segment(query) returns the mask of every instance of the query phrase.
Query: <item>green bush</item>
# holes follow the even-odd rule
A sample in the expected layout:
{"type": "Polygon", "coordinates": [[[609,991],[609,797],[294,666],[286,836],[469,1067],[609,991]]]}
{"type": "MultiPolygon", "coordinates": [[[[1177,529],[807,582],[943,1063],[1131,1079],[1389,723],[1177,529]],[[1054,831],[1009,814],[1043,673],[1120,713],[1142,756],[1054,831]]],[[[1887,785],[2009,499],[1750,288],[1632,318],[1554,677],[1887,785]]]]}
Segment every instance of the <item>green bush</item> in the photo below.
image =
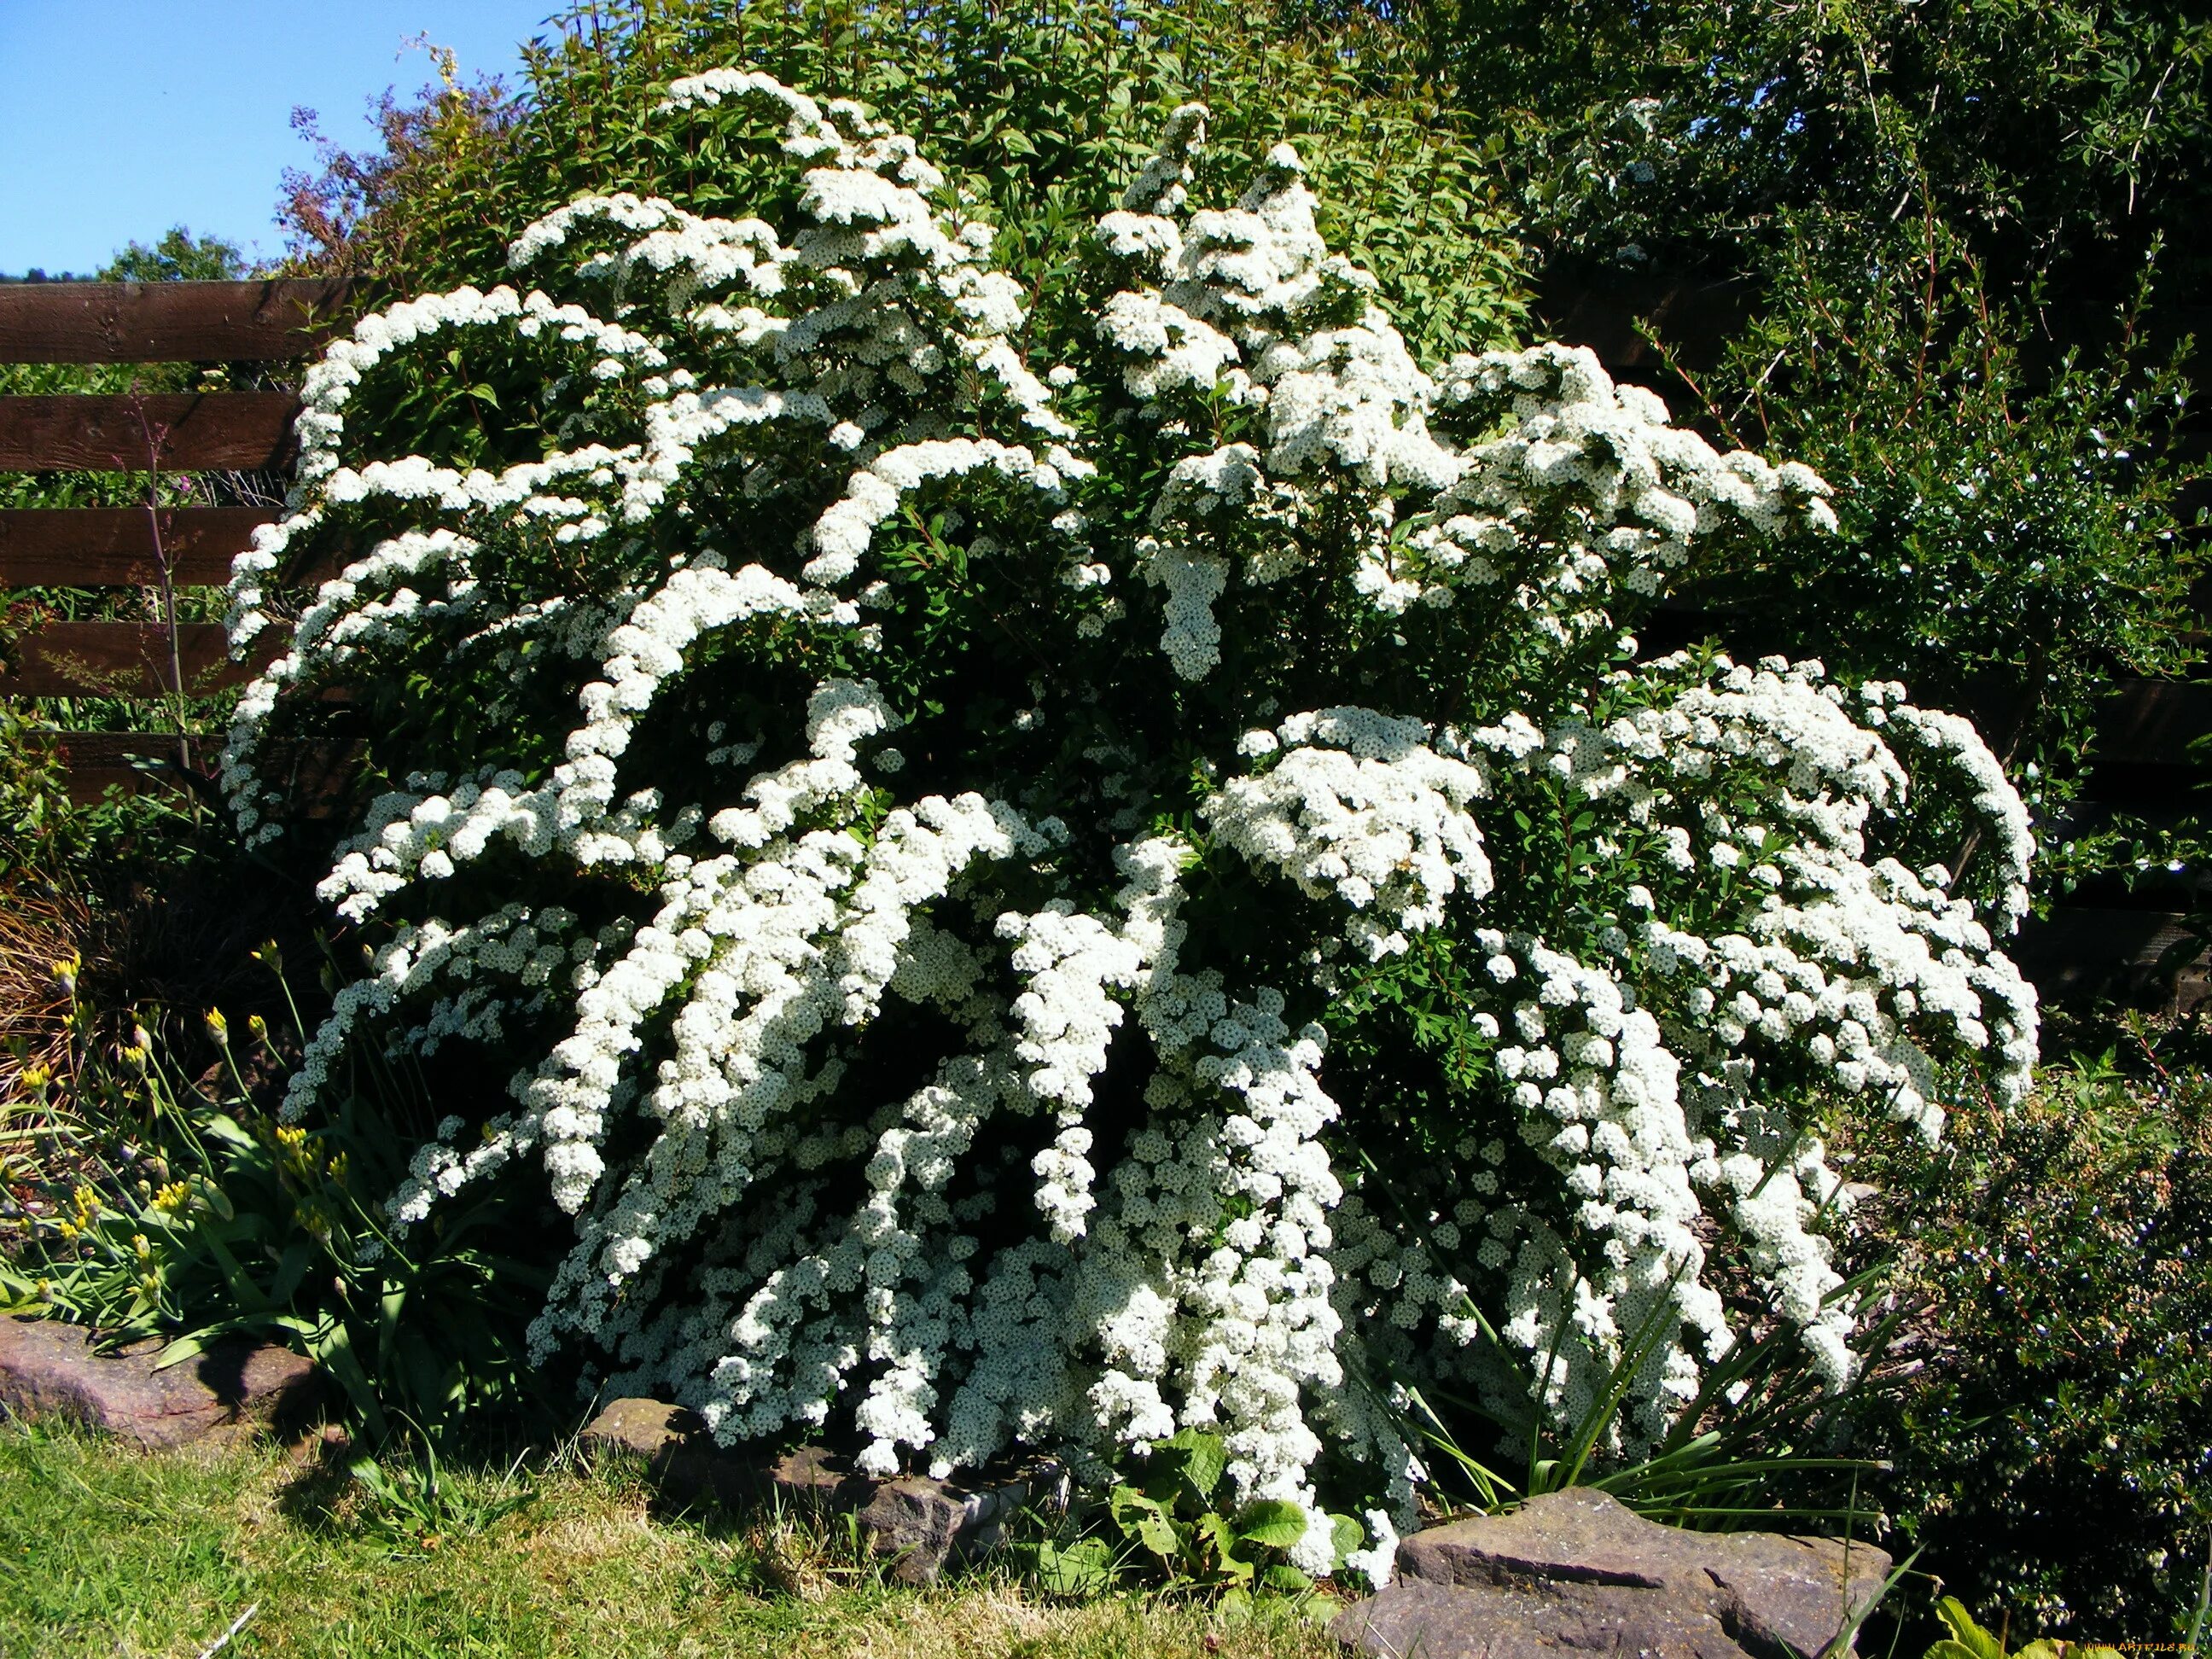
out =
{"type": "Polygon", "coordinates": [[[2123,1072],[2109,1058],[2051,1068],[2039,1094],[2012,1113],[1964,1113],[1954,1121],[1953,1150],[1893,1215],[1911,1239],[1895,1292],[1911,1309],[1911,1340],[1893,1363],[1911,1374],[1862,1400],[1862,1449],[1894,1463],[1886,1497],[1905,1537],[1924,1548],[1917,1566],[1976,1601],[1983,1619],[2106,1639],[2155,1639],[2185,1630],[2197,1604],[2212,1516],[2212,1443],[2203,1404],[2212,1391],[2212,1101],[2200,1040],[2184,1034],[2141,1051],[2123,1072]]]}
{"type": "Polygon", "coordinates": [[[1963,0],[1841,7],[1577,4],[1569,15],[1512,0],[1418,0],[1407,24],[1510,179],[1542,284],[1644,307],[1715,289],[1734,321],[1656,319],[1657,334],[1699,355],[1680,383],[1701,403],[1708,430],[1802,454],[1837,486],[1841,545],[1706,573],[1684,592],[1738,651],[1814,652],[1841,672],[1902,678],[1919,695],[1972,711],[2037,809],[2039,833],[2064,854],[2040,863],[2039,899],[2087,881],[2160,880],[2187,907],[2163,866],[2178,857],[2201,876],[2202,843],[2180,802],[2140,818],[2073,810],[2096,756],[2094,728],[2116,678],[2191,677],[2203,664],[2203,629],[2188,598],[2204,566],[2191,505],[2203,469],[2181,422],[2195,301],[2205,285],[2203,154],[2212,139],[2212,22],[2196,10],[1963,0]]]}
{"type": "Polygon", "coordinates": [[[566,10],[526,58],[529,86],[520,96],[448,83],[415,108],[387,113],[386,149],[374,156],[335,156],[319,178],[295,179],[289,215],[299,259],[317,269],[367,270],[398,292],[453,287],[499,268],[515,228],[584,193],[669,195],[702,215],[752,211],[769,173],[711,134],[662,132],[645,113],[659,85],[684,73],[730,64],[755,68],[827,98],[854,97],[906,132],[960,185],[975,191],[998,236],[994,257],[1024,285],[1042,349],[1055,349],[1077,274],[1069,242],[1111,206],[1121,180],[1148,158],[1167,112],[1194,99],[1207,102],[1217,160],[1198,158],[1200,186],[1218,194],[1232,181],[1226,158],[1259,155],[1283,140],[1304,145],[1329,244],[1373,272],[1414,349],[1429,360],[1506,343],[1525,320],[1526,279],[1510,223],[1474,133],[1426,90],[1397,31],[1353,19],[1315,39],[1273,28],[1265,11],[1233,0],[1082,0],[1072,6],[830,4],[763,7],[709,0],[605,0],[566,10]]]}
{"type": "Polygon", "coordinates": [[[359,1052],[425,1065],[443,1118],[389,1201],[396,1242],[521,1176],[576,1218],[531,1340],[597,1387],[672,1391],[731,1440],[827,1427],[854,1438],[865,1469],[969,1468],[1017,1443],[1061,1444],[1091,1477],[1188,1429],[1222,1435],[1231,1513],[1286,1503],[1305,1517],[1287,1565],[1313,1575],[1344,1553],[1325,1505],[1362,1507],[1372,1537],[1413,1515],[1413,1391],[1481,1441],[1594,1425],[1574,1457],[1609,1471],[1728,1417],[1739,1351],[1782,1329],[1793,1373],[1838,1389],[1853,1370],[1851,1307],[1826,1234],[1850,1201],[1822,1153],[1836,1121],[1893,1121],[1927,1142],[1957,1103],[2023,1091],[2034,1052],[2033,999],[1994,944],[2025,907],[2026,814],[1968,723],[1776,658],[1753,668],[1704,652],[1638,663],[1625,635],[1692,557],[1832,529],[1819,477],[1705,445],[1583,353],[1547,347],[1416,368],[1371,276],[1327,248],[1297,153],[1250,157],[1241,196],[1209,198],[1203,109],[1171,112],[1158,155],[1075,198],[1119,204],[1054,252],[1042,290],[978,195],[850,104],[820,106],[750,71],[678,80],[635,125],[712,168],[711,217],[628,194],[584,198],[520,231],[504,264],[520,285],[428,295],[367,319],[309,376],[295,510],[238,568],[234,640],[283,629],[290,648],[243,697],[225,778],[251,842],[331,859],[319,891],[373,947],[287,1084],[286,1121],[324,1124],[359,1052]],[[289,744],[359,740],[361,781],[330,847],[280,763],[289,744]],[[319,549],[350,561],[295,619],[262,586],[282,558],[319,549]],[[1962,878],[1941,867],[1966,837],[1987,848],[1962,878]]]}

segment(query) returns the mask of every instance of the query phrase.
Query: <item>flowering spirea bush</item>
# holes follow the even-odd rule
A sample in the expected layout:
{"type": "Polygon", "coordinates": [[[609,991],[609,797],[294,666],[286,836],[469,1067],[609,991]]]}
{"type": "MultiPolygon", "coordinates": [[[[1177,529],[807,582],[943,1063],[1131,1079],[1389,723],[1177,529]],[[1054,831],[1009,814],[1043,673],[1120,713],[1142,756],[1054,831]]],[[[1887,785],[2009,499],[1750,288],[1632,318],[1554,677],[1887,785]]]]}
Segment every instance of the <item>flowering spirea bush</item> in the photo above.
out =
{"type": "Polygon", "coordinates": [[[534,1169],[575,1224],[532,1340],[587,1357],[591,1383],[673,1393],[730,1439],[827,1423],[858,1431],[868,1469],[970,1468],[1018,1442],[1103,1457],[1204,1425],[1224,1434],[1236,1496],[1296,1499],[1315,1516],[1300,1565],[1330,1564],[1324,1495],[1366,1500],[1378,1571],[1419,1469],[1391,1407],[1405,1376],[1574,1419],[1645,1330],[1612,1452],[1660,1435],[1742,1328],[1782,1320],[1833,1386],[1854,1364],[1827,1237],[1851,1204],[1820,1137],[1838,1113],[1899,1120],[1933,1142],[1951,1106],[2020,1096],[2036,1052],[2034,997],[1991,940],[2019,918],[2032,843],[2017,797],[1966,722],[1913,708],[1897,684],[1832,685],[1817,664],[1637,657],[1628,627],[1703,545],[1823,532],[1832,521],[1817,476],[1711,448],[1582,351],[1549,346],[1419,369],[1359,271],[1322,245],[1297,155],[1278,148],[1233,208],[1185,203],[1205,112],[1192,106],[1084,246],[1082,316],[1036,320],[964,199],[900,135],[755,75],[721,70],[674,83],[659,114],[781,143],[794,177],[755,219],[698,219],[666,200],[583,199],[518,237],[508,285],[427,296],[367,319],[308,377],[299,494],[235,574],[233,641],[288,625],[290,645],[243,699],[225,775],[244,831],[265,842],[294,816],[275,755],[319,730],[355,732],[381,789],[336,850],[322,895],[376,940],[374,971],[340,990],[283,1109],[312,1120],[349,1046],[472,1047],[514,1073],[504,1099],[458,1099],[390,1207],[404,1227],[495,1172],[534,1169]],[[307,549],[343,549],[343,571],[282,623],[264,583],[307,549]],[[1316,1491],[1323,1443],[1341,1450],[1349,1494],[1316,1491]]]}

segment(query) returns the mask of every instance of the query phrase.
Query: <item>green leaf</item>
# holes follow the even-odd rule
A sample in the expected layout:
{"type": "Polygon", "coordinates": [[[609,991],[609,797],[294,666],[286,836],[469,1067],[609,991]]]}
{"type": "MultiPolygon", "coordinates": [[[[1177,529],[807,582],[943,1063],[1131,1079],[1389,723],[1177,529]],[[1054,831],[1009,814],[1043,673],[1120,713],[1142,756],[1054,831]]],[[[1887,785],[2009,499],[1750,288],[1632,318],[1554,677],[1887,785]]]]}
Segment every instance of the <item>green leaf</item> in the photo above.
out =
{"type": "Polygon", "coordinates": [[[1123,1534],[1163,1561],[1171,1563],[1182,1554],[1182,1542],[1164,1504],[1150,1496],[1126,1485],[1115,1487],[1109,1499],[1109,1512],[1123,1534]]]}
{"type": "Polygon", "coordinates": [[[1182,1481],[1201,1504],[1209,1501],[1227,1466],[1226,1445],[1219,1435],[1187,1427],[1156,1449],[1155,1456],[1164,1450],[1176,1454],[1182,1481]]]}
{"type": "Polygon", "coordinates": [[[1111,1588],[1114,1562],[1110,1547],[1103,1538],[1084,1537],[1063,1547],[1047,1540],[1036,1545],[1034,1568],[1036,1583],[1047,1594],[1085,1598],[1111,1588]]]}
{"type": "Polygon", "coordinates": [[[1332,1565],[1340,1567],[1349,1555],[1362,1547],[1366,1540],[1364,1528],[1360,1522],[1349,1515],[1333,1512],[1329,1517],[1331,1527],[1332,1565]]]}
{"type": "Polygon", "coordinates": [[[1936,1611],[1954,1641],[1966,1650],[1970,1659],[2006,1659],[2004,1650],[1997,1638],[1978,1625],[1962,1602],[1953,1597],[1944,1597],[1939,1601],[1936,1611]]]}
{"type": "Polygon", "coordinates": [[[1258,1499],[1237,1513],[1231,1524],[1241,1541],[1270,1549],[1288,1550],[1299,1543],[1305,1534],[1307,1518],[1305,1510],[1292,1501],[1279,1499],[1258,1499]]]}

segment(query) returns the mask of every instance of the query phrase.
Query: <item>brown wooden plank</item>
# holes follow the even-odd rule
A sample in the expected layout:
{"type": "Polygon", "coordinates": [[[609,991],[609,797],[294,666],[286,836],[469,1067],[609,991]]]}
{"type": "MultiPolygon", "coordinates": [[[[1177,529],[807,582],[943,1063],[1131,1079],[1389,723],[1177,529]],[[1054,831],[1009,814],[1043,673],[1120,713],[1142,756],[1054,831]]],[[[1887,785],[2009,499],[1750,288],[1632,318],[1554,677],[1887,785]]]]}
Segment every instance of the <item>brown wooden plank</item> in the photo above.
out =
{"type": "MultiPolygon", "coordinates": [[[[161,696],[171,687],[169,632],[158,623],[58,622],[47,624],[18,641],[18,663],[14,672],[0,672],[0,695],[35,696],[161,696]]],[[[225,629],[218,623],[182,623],[177,629],[177,653],[187,695],[203,695],[251,678],[251,668],[228,661],[225,629]]]]}
{"type": "Polygon", "coordinates": [[[0,362],[225,362],[295,359],[309,355],[335,330],[349,308],[353,285],[345,280],[271,280],[238,282],[0,283],[0,362]]]}
{"type": "MultiPolygon", "coordinates": [[[[179,783],[179,740],[173,733],[152,732],[90,732],[39,731],[27,734],[32,741],[52,748],[65,773],[69,797],[79,805],[98,801],[111,786],[132,794],[155,782],[179,783]]],[[[191,764],[204,775],[212,773],[218,763],[225,738],[219,733],[185,739],[191,764]]]]}
{"type": "Polygon", "coordinates": [[[2203,767],[2212,761],[2212,753],[2191,751],[2194,741],[2212,735],[2212,684],[2181,684],[2137,680],[2122,682],[2100,715],[2098,759],[2116,763],[2203,767]]]}
{"type": "Polygon", "coordinates": [[[0,397],[0,471],[143,471],[154,455],[162,470],[270,470],[289,465],[293,447],[292,422],[300,404],[290,392],[261,392],[134,396],[72,396],[0,397]]]}
{"type": "MultiPolygon", "coordinates": [[[[134,586],[157,583],[161,579],[149,516],[143,508],[0,509],[0,587],[134,586]]],[[[184,586],[219,586],[228,582],[234,556],[250,545],[252,530],[276,517],[274,508],[204,507],[169,508],[161,514],[161,540],[174,583],[184,586]]]]}
{"type": "Polygon", "coordinates": [[[2201,957],[2179,969],[2169,993],[2152,975],[2167,950],[2188,937],[2179,913],[2068,906],[2057,908],[2048,918],[2027,921],[2008,949],[2021,969],[2045,997],[2122,990],[2142,1000],[2144,992],[2154,992],[2185,1008],[2204,1000],[2212,985],[2201,957]]]}
{"type": "Polygon", "coordinates": [[[1659,368],[1662,359],[1645,339],[1641,324],[1647,325],[1688,367],[1704,367],[1714,360],[1725,340],[1742,328],[1750,317],[1752,290],[1740,282],[1673,283],[1663,286],[1626,278],[1595,283],[1547,282],[1534,307],[1540,334],[1568,343],[1589,346],[1610,373],[1642,374],[1659,368]]]}

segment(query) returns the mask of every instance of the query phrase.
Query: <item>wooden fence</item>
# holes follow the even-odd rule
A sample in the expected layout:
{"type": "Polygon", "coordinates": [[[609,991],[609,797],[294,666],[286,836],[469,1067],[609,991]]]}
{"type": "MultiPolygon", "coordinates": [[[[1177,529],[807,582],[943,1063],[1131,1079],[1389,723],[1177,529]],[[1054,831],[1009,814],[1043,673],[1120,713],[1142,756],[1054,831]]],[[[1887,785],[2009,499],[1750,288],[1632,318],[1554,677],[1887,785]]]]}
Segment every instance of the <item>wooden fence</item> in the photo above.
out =
{"type": "MultiPolygon", "coordinates": [[[[343,281],[273,281],[241,283],[0,284],[0,362],[16,364],[258,364],[308,357],[346,314],[350,289],[343,281]]],[[[0,471],[30,472],[283,473],[290,464],[297,398],[288,390],[0,397],[0,471]]],[[[184,592],[222,586],[256,526],[275,517],[274,507],[208,505],[168,507],[32,508],[0,511],[0,588],[143,589],[163,582],[184,592]]],[[[238,683],[247,671],[228,661],[221,624],[151,621],[50,621],[17,635],[0,696],[40,698],[114,697],[148,702],[204,695],[238,683]]],[[[89,733],[51,729],[76,796],[95,798],[111,784],[135,789],[147,776],[133,759],[178,754],[176,736],[155,730],[89,733]]]]}
{"type": "MultiPolygon", "coordinates": [[[[263,363],[305,358],[345,319],[360,295],[344,282],[276,281],[252,283],[0,284],[0,363],[263,363]]],[[[185,395],[0,397],[0,471],[280,471],[289,465],[296,400],[289,392],[260,390],[185,395]]],[[[218,586],[270,507],[204,505],[168,509],[156,516],[146,507],[0,510],[0,587],[144,588],[167,574],[175,588],[218,586]]],[[[219,624],[187,623],[172,632],[159,622],[51,622],[17,639],[14,665],[0,677],[0,696],[28,698],[118,696],[148,700],[203,694],[239,683],[252,666],[230,664],[219,624]]],[[[2212,685],[2134,682],[2116,686],[2104,723],[2099,761],[2075,819],[2087,823],[2115,807],[2177,806],[2212,773],[2191,750],[2191,741],[2212,732],[2212,685]]],[[[2106,892],[2032,927],[2020,943],[2023,963],[2047,992],[2080,989],[2139,975],[2184,935],[2183,917],[2169,910],[2131,908],[2124,894],[2106,892]]],[[[1541,310],[1554,336],[1591,345],[1617,374],[1649,381],[1660,377],[1632,319],[1656,313],[1670,337],[1723,335],[1741,309],[1741,296],[1725,289],[1623,302],[1583,294],[1555,296],[1541,310]]],[[[48,730],[80,798],[144,781],[139,757],[176,756],[177,738],[155,730],[95,733],[48,730]]],[[[2179,994],[2191,1003],[2208,994],[2203,971],[2184,974],[2179,994]]]]}

